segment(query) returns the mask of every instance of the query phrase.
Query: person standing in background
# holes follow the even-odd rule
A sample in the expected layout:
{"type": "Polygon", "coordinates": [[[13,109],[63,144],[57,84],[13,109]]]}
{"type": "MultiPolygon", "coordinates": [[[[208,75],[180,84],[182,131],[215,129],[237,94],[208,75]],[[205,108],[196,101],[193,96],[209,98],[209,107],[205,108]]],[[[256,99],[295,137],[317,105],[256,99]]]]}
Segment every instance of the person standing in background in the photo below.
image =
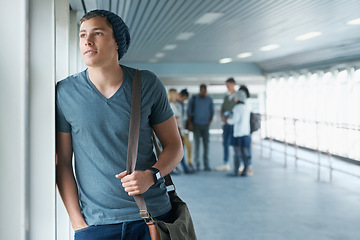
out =
{"type": "Polygon", "coordinates": [[[177,95],[176,100],[176,104],[181,111],[181,116],[179,126],[182,134],[183,142],[185,149],[184,157],[186,160],[189,171],[192,172],[194,171],[193,162],[193,158],[192,153],[193,155],[192,148],[192,143],[189,138],[190,133],[193,134],[188,130],[187,117],[187,116],[184,103],[189,97],[189,93],[186,89],[182,89],[177,95]],[[186,158],[185,158],[185,154],[186,154],[186,158]]]}
{"type": "MultiPolygon", "coordinates": [[[[250,145],[248,147],[248,152],[250,155],[249,154],[248,166],[247,175],[252,176],[254,173],[252,164],[251,143],[251,133],[250,136],[250,145]]],[[[239,90],[243,90],[244,91],[246,95],[246,99],[249,99],[250,97],[250,93],[247,87],[248,86],[242,85],[239,88],[239,90]]],[[[251,111],[251,107],[249,103],[250,102],[246,100],[245,103],[251,111]]],[[[240,174],[243,172],[243,168],[241,166],[239,170],[240,174]]]]}
{"type": "Polygon", "coordinates": [[[229,123],[234,125],[233,136],[231,140],[231,144],[234,149],[234,176],[237,176],[239,173],[239,168],[242,161],[245,166],[240,176],[247,176],[247,172],[249,164],[249,160],[251,156],[250,149],[251,138],[250,137],[250,111],[249,107],[245,104],[246,98],[246,94],[242,89],[236,92],[234,100],[236,104],[231,115],[227,120],[229,123]]]}
{"type": "Polygon", "coordinates": [[[194,96],[190,99],[187,112],[188,114],[189,130],[192,130],[194,132],[195,150],[195,158],[196,170],[200,171],[199,149],[200,137],[203,141],[203,155],[204,171],[211,171],[209,164],[208,154],[209,140],[209,132],[210,124],[213,118],[214,112],[214,108],[213,99],[207,95],[207,88],[205,84],[201,84],[199,94],[194,96]]]}
{"type": "Polygon", "coordinates": [[[229,78],[225,83],[228,90],[228,93],[224,98],[221,108],[221,119],[223,123],[223,135],[222,133],[223,139],[223,164],[217,167],[215,170],[220,171],[228,171],[230,170],[229,159],[229,149],[231,142],[231,141],[233,134],[233,125],[228,123],[227,120],[230,115],[231,112],[236,103],[235,104],[234,97],[236,92],[235,89],[235,81],[233,78],[229,78]]]}
{"type": "MultiPolygon", "coordinates": [[[[177,99],[179,99],[179,94],[176,89],[169,89],[168,92],[168,99],[170,103],[171,109],[173,110],[176,121],[178,128],[180,136],[181,135],[182,140],[183,142],[182,129],[182,110],[181,105],[178,104],[177,99]]],[[[187,174],[192,172],[189,168],[187,164],[186,165],[185,155],[184,155],[181,161],[182,162],[180,162],[184,172],[187,174]]],[[[181,172],[178,168],[177,166],[173,171],[172,173],[175,174],[180,174],[181,172]]]]}

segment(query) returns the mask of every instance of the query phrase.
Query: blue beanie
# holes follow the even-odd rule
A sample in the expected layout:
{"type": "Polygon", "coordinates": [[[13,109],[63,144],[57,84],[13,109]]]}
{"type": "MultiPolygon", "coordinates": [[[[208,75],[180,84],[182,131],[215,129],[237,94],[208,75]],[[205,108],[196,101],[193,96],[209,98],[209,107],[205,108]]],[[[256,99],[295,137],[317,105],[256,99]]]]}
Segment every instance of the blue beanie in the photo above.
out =
{"type": "Polygon", "coordinates": [[[120,17],[116,14],[112,12],[105,10],[96,9],[89,12],[89,13],[94,12],[99,13],[106,17],[106,18],[110,23],[112,26],[116,42],[117,42],[118,48],[118,59],[120,60],[124,55],[127,51],[130,44],[130,36],[129,29],[128,27],[120,17]]]}

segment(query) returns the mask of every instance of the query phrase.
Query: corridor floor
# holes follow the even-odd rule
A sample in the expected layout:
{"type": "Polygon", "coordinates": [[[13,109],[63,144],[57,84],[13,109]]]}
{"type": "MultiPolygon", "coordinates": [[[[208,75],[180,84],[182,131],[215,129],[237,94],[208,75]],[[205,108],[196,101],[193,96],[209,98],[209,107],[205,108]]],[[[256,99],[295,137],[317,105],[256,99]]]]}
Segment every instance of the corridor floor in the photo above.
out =
{"type": "MultiPolygon", "coordinates": [[[[273,154],[272,159],[260,159],[259,146],[253,146],[253,161],[254,175],[250,177],[229,177],[227,172],[218,172],[214,171],[208,172],[201,171],[195,174],[180,174],[173,177],[179,196],[187,203],[192,215],[197,235],[199,240],[296,240],[300,239],[313,240],[360,240],[360,188],[345,188],[332,182],[317,181],[314,169],[303,167],[298,169],[292,168],[284,168],[280,161],[275,161],[282,156],[273,154]]],[[[220,141],[211,141],[210,146],[210,162],[213,169],[222,162],[222,146],[220,141]]],[[[350,182],[359,185],[360,179],[352,177],[350,182]]]]}

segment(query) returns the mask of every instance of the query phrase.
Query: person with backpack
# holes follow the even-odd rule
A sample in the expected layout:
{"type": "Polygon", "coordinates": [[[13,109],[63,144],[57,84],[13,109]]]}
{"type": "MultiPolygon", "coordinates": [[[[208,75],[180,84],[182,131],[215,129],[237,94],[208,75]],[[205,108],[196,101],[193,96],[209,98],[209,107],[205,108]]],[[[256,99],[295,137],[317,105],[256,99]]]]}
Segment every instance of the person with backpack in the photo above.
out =
{"type": "Polygon", "coordinates": [[[248,174],[249,163],[251,158],[251,152],[250,121],[250,109],[246,103],[246,92],[241,89],[236,92],[234,100],[236,104],[233,109],[233,112],[227,120],[229,124],[233,124],[234,126],[233,136],[231,140],[231,144],[234,149],[234,172],[233,176],[238,176],[241,162],[243,162],[244,168],[242,172],[241,171],[241,176],[247,176],[248,174]]]}

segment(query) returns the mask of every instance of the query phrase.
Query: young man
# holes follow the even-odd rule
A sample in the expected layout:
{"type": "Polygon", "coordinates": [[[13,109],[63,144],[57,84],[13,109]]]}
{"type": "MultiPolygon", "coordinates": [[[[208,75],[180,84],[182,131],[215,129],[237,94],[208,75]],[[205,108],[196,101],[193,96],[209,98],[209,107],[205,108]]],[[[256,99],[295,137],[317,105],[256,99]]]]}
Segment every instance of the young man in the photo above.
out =
{"type": "Polygon", "coordinates": [[[229,78],[225,83],[228,90],[228,95],[225,96],[221,107],[221,119],[223,123],[223,151],[224,153],[223,164],[217,167],[216,170],[219,171],[228,171],[230,170],[229,159],[229,148],[233,134],[233,125],[228,123],[227,120],[229,117],[235,104],[234,97],[236,92],[235,89],[235,81],[233,78],[229,78]]]}
{"type": "Polygon", "coordinates": [[[208,154],[209,140],[209,132],[210,124],[213,118],[214,112],[214,106],[213,101],[211,97],[207,96],[207,88],[205,84],[201,84],[199,94],[192,97],[189,102],[188,108],[188,112],[189,130],[193,130],[194,134],[195,146],[195,158],[196,170],[200,170],[199,152],[199,148],[200,138],[204,139],[203,140],[203,153],[204,171],[211,171],[209,164],[208,154]]]}
{"type": "Polygon", "coordinates": [[[141,71],[142,91],[141,114],[139,144],[136,171],[129,175],[125,172],[126,166],[131,104],[131,92],[135,69],[120,65],[118,62],[126,52],[130,43],[129,29],[118,15],[104,10],[95,10],[86,14],[80,21],[80,52],[88,69],[58,82],[56,93],[57,119],[57,185],[75,231],[75,240],[116,239],[150,239],[148,228],[140,216],[138,207],[132,196],[143,193],[147,206],[153,217],[164,220],[171,219],[171,205],[162,178],[156,178],[158,171],[163,177],[171,172],[179,163],[183,155],[181,140],[172,111],[168,102],[165,88],[157,77],[149,71],[141,71]],[[153,129],[156,133],[163,147],[163,151],[156,162],[151,135],[153,129]],[[73,173],[72,157],[74,153],[75,177],[73,173]]]}

